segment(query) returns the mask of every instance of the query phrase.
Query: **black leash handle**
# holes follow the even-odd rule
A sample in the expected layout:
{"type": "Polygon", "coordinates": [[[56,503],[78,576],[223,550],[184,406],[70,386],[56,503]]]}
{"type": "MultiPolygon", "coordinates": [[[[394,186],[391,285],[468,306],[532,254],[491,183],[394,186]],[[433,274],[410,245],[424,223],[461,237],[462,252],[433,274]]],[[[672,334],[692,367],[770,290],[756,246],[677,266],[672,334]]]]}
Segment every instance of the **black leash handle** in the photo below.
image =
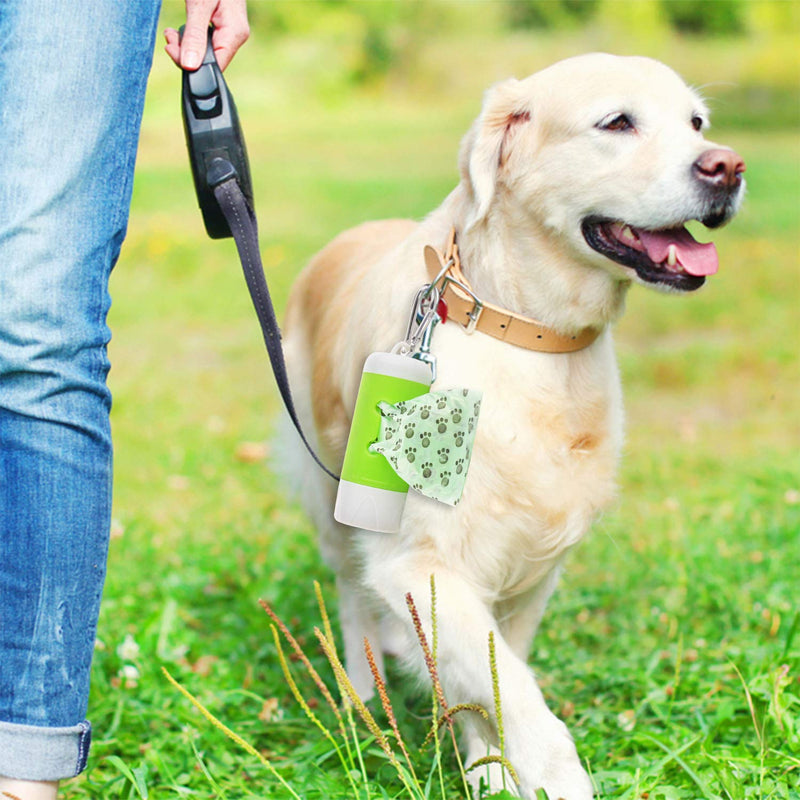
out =
{"type": "Polygon", "coordinates": [[[282,348],[280,331],[264,272],[259,249],[256,217],[239,184],[236,172],[232,165],[223,159],[215,159],[209,171],[208,178],[218,204],[228,224],[236,244],[244,275],[259,322],[277,385],[287,411],[305,447],[322,470],[335,480],[341,479],[323,463],[305,436],[292,397],[282,348]]]}

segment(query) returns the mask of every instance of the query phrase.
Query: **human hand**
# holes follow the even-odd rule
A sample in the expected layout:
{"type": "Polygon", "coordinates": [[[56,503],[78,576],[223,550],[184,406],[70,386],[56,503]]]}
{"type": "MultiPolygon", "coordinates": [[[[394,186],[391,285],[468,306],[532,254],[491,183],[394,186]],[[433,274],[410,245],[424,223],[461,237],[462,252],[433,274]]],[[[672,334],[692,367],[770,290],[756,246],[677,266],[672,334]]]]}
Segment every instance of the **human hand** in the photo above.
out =
{"type": "Polygon", "coordinates": [[[166,52],[178,66],[188,70],[197,69],[201,63],[206,50],[207,33],[209,22],[215,26],[212,39],[214,51],[220,68],[224,70],[238,49],[249,37],[249,27],[247,17],[246,0],[186,0],[186,23],[182,39],[177,30],[171,28],[165,29],[166,52]]]}

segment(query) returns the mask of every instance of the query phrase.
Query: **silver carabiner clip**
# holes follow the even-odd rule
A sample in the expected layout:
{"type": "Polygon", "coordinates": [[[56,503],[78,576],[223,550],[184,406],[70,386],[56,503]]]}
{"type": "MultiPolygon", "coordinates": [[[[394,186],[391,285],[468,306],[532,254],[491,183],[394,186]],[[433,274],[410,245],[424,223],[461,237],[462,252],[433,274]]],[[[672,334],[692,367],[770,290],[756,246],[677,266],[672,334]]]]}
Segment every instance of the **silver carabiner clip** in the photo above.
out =
{"type": "Polygon", "coordinates": [[[412,351],[416,352],[430,329],[439,320],[436,311],[439,299],[439,290],[427,284],[419,290],[414,301],[406,333],[405,342],[409,344],[412,351]]]}
{"type": "Polygon", "coordinates": [[[430,365],[434,381],[436,377],[436,357],[430,353],[430,345],[433,329],[440,320],[437,310],[440,297],[439,290],[433,284],[427,284],[418,291],[413,303],[406,332],[405,338],[394,347],[392,352],[408,355],[430,365]]]}

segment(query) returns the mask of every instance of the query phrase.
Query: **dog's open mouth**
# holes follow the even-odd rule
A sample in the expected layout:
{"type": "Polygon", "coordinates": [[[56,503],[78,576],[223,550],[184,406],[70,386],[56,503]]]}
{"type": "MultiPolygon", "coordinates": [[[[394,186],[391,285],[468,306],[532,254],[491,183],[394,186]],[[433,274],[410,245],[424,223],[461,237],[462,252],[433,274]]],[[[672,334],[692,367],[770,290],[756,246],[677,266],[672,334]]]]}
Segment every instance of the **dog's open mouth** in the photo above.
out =
{"type": "Polygon", "coordinates": [[[635,270],[638,276],[644,281],[683,291],[692,291],[703,285],[706,276],[716,273],[718,268],[718,255],[713,243],[704,244],[696,241],[684,226],[662,230],[645,230],[620,222],[596,218],[585,219],[582,225],[583,236],[592,249],[624,266],[635,270]]]}

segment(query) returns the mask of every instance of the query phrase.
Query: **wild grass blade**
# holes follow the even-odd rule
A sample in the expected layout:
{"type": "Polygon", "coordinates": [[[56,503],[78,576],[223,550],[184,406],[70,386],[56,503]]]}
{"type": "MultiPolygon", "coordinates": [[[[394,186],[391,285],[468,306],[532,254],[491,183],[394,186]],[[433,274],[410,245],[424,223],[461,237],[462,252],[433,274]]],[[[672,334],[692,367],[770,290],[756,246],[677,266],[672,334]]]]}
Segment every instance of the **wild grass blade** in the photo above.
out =
{"type": "Polygon", "coordinates": [[[766,721],[759,726],[757,713],[755,707],[752,695],[748,686],[741,672],[735,663],[731,662],[732,667],[736,673],[741,683],[745,695],[753,726],[759,745],[759,749],[762,754],[765,748],[764,733],[766,721]]]}
{"type": "Polygon", "coordinates": [[[439,677],[435,660],[421,621],[417,608],[411,593],[407,593],[405,597],[407,606],[411,615],[414,628],[418,639],[423,651],[424,660],[431,679],[435,695],[435,701],[441,708],[446,710],[448,706],[446,701],[439,677]]]}
{"type": "Polygon", "coordinates": [[[478,704],[468,703],[463,703],[452,706],[438,718],[436,728],[429,731],[422,745],[424,748],[438,729],[440,732],[442,728],[450,725],[459,713],[468,711],[479,714],[487,722],[490,718],[489,714],[484,707],[478,704]]]}
{"type": "Polygon", "coordinates": [[[667,754],[667,759],[661,763],[659,771],[670,762],[677,764],[692,781],[703,793],[703,797],[708,798],[713,797],[706,782],[690,768],[685,760],[681,756],[682,753],[689,749],[699,741],[701,737],[694,738],[677,749],[671,748],[654,737],[644,734],[643,738],[653,743],[667,754]]]}
{"type": "Polygon", "coordinates": [[[166,668],[162,666],[162,671],[169,682],[197,708],[200,712],[210,723],[260,762],[275,779],[286,789],[290,796],[296,800],[303,800],[291,786],[267,759],[249,743],[221,722],[196,698],[186,689],[174,679],[166,668]]]}
{"type": "Polygon", "coordinates": [[[413,764],[400,731],[395,714],[387,693],[385,683],[377,667],[372,649],[368,639],[364,637],[364,647],[370,669],[377,692],[383,708],[402,753],[408,766],[409,771],[413,779],[414,783],[417,783],[417,777],[413,768],[413,764]]]}
{"type": "MultiPolygon", "coordinates": [[[[518,786],[519,778],[517,773],[513,766],[506,758],[500,755],[488,755],[478,759],[470,764],[465,770],[469,772],[481,766],[485,766],[493,763],[497,763],[504,767],[504,772],[507,771],[518,786]]],[[[505,774],[503,780],[504,784],[503,791],[507,791],[505,784],[505,774]]]]}
{"type": "Polygon", "coordinates": [[[314,581],[314,589],[320,612],[323,623],[323,630],[326,638],[329,642],[334,650],[336,650],[335,643],[335,639],[333,633],[332,628],[320,584],[316,581],[314,581]]]}
{"type": "Polygon", "coordinates": [[[347,697],[354,708],[397,773],[401,781],[411,797],[419,797],[419,790],[399,761],[383,731],[377,723],[374,717],[356,691],[345,670],[333,646],[327,639],[326,635],[317,627],[314,631],[326,657],[330,663],[341,692],[347,697]]]}
{"type": "MultiPolygon", "coordinates": [[[[291,672],[281,644],[276,626],[271,626],[280,664],[286,681],[294,697],[307,717],[331,744],[351,785],[354,797],[358,796],[358,790],[352,777],[352,763],[352,755],[348,745],[346,757],[333,734],[314,713],[301,693],[291,672]]],[[[340,725],[340,731],[344,735],[346,744],[347,737],[341,716],[337,714],[340,725]]]]}
{"type": "MultiPolygon", "coordinates": [[[[505,756],[505,739],[504,730],[497,664],[494,631],[490,631],[488,640],[490,669],[494,702],[496,723],[499,743],[500,757],[501,763],[506,761],[505,756]]],[[[507,790],[505,775],[505,771],[502,772],[502,782],[503,790],[507,790]]]]}
{"type": "Polygon", "coordinates": [[[319,690],[326,702],[332,710],[340,726],[340,731],[344,732],[343,722],[339,708],[326,685],[288,628],[269,605],[263,600],[259,600],[259,604],[270,617],[279,629],[297,657],[301,662],[319,690]]]}
{"type": "Polygon", "coordinates": [[[217,782],[209,770],[197,748],[195,741],[193,739],[190,743],[198,766],[205,777],[208,781],[214,793],[215,800],[226,800],[227,796],[226,792],[217,782]]]}
{"type": "Polygon", "coordinates": [[[106,761],[114,765],[131,784],[137,793],[141,800],[148,800],[148,791],[146,782],[143,778],[142,774],[131,768],[120,758],[116,756],[107,756],[106,761]]]}
{"type": "MultiPolygon", "coordinates": [[[[406,603],[409,610],[416,635],[423,652],[424,659],[432,684],[432,704],[431,733],[433,737],[435,749],[434,762],[434,770],[438,776],[441,794],[445,799],[444,777],[442,763],[441,743],[439,737],[439,723],[438,716],[440,707],[446,711],[448,707],[439,678],[436,660],[436,651],[438,647],[438,630],[436,608],[435,578],[432,574],[430,578],[431,596],[431,611],[433,647],[429,646],[416,605],[410,592],[406,594],[406,603]]],[[[426,743],[430,737],[426,737],[426,743]]]]}

